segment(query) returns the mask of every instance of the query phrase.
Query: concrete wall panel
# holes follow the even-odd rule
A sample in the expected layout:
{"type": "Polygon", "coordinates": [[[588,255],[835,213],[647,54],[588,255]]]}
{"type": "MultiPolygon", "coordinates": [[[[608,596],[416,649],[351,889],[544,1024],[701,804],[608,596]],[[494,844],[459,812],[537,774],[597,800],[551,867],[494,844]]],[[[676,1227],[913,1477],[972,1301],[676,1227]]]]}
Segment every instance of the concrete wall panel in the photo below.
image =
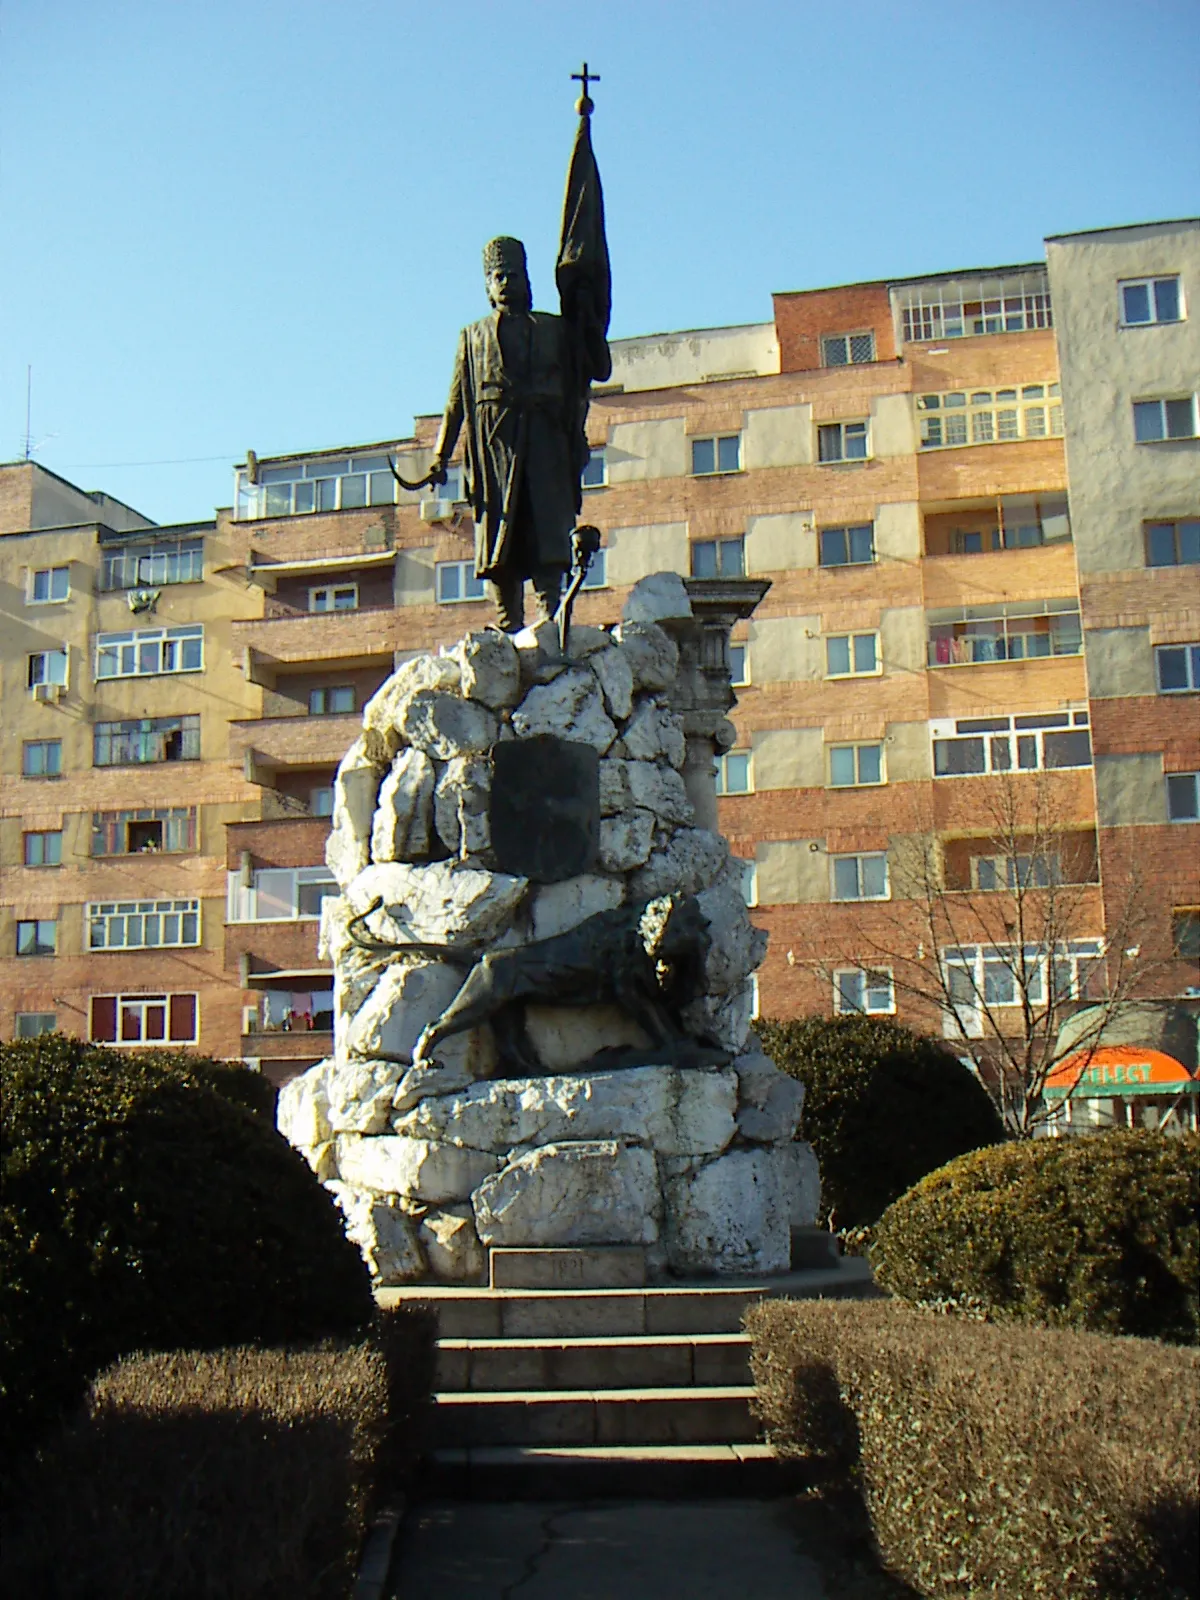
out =
{"type": "Polygon", "coordinates": [[[823,675],[823,648],[820,636],[820,616],[790,616],[752,620],[749,626],[753,677],[755,684],[813,681],[823,675]]]}
{"type": "Polygon", "coordinates": [[[912,455],[916,448],[916,432],[911,399],[907,394],[873,396],[871,404],[871,448],[873,456],[881,458],[912,455]]]}
{"type": "Polygon", "coordinates": [[[1167,820],[1162,755],[1155,752],[1096,757],[1095,772],[1098,823],[1102,827],[1114,827],[1164,824],[1167,820]]]}
{"type": "Polygon", "coordinates": [[[788,467],[812,464],[813,457],[812,406],[806,404],[746,410],[743,433],[743,465],[746,470],[769,467],[788,467]]]}
{"type": "Polygon", "coordinates": [[[608,551],[606,576],[609,584],[618,586],[635,583],[647,573],[672,570],[681,573],[689,572],[688,526],[686,522],[673,522],[610,529],[606,539],[608,551]]]}
{"type": "Polygon", "coordinates": [[[1089,629],[1085,635],[1085,656],[1089,693],[1092,698],[1103,699],[1133,696],[1153,696],[1157,692],[1153,655],[1148,627],[1120,627],[1105,629],[1089,629]]]}
{"type": "Polygon", "coordinates": [[[745,558],[747,574],[752,576],[786,570],[813,568],[817,565],[817,539],[812,512],[800,511],[748,517],[746,525],[745,558]]]}
{"type": "Polygon", "coordinates": [[[829,899],[829,876],[828,859],[819,840],[759,842],[756,851],[758,894],[760,903],[768,905],[824,901],[829,899]]]}
{"type": "Polygon", "coordinates": [[[755,791],[786,789],[805,789],[824,786],[825,780],[824,734],[821,727],[766,731],[753,737],[753,771],[755,791]]]}
{"type": "Polygon", "coordinates": [[[914,562],[920,559],[922,552],[922,520],[917,502],[893,502],[878,505],[875,514],[875,547],[877,560],[901,560],[914,562]]]}
{"type": "Polygon", "coordinates": [[[647,479],[683,476],[689,472],[690,463],[684,418],[680,416],[663,419],[615,424],[610,431],[607,449],[608,481],[613,485],[647,479]]]}

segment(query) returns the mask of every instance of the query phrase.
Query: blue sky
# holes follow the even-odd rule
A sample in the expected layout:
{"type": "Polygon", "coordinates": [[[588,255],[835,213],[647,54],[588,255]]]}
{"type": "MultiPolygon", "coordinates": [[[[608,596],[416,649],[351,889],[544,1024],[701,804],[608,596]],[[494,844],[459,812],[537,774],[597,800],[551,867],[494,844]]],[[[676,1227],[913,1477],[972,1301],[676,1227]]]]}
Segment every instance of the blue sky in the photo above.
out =
{"type": "Polygon", "coordinates": [[[1047,233],[1198,213],[1198,0],[1009,0],[1003,5],[656,0],[593,6],[464,0],[0,0],[0,460],[23,454],[27,364],[32,364],[35,458],[88,488],[103,487],[164,522],[203,518],[231,499],[231,465],[249,446],[264,454],[406,435],[414,414],[441,409],[457,328],[484,310],[478,250],[497,231],[526,239],[538,304],[554,309],[552,269],[580,58],[601,74],[593,133],[606,191],[614,276],[614,336],[768,319],[771,291],[1038,259],[1047,233]]]}

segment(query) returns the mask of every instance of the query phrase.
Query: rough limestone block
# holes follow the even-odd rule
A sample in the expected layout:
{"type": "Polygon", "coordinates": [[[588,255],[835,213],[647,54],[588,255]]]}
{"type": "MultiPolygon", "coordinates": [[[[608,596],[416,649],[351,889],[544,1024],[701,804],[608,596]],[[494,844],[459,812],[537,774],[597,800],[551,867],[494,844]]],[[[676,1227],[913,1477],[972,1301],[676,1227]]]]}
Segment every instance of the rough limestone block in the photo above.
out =
{"type": "Polygon", "coordinates": [[[483,705],[452,693],[422,689],[405,701],[400,711],[401,733],[408,742],[438,760],[448,761],[458,756],[485,753],[496,741],[498,726],[495,714],[483,705]]]}
{"type": "Polygon", "coordinates": [[[683,1025],[689,1034],[730,1052],[735,1057],[744,1053],[752,1019],[754,995],[752,985],[748,982],[721,996],[702,996],[684,1008],[680,1014],[683,1025]]]}
{"type": "Polygon", "coordinates": [[[441,1210],[431,1209],[421,1221],[418,1232],[429,1267],[434,1276],[445,1281],[465,1283],[479,1282],[483,1276],[486,1264],[485,1254],[476,1233],[473,1212],[470,1205],[441,1210]]]}
{"type": "MultiPolygon", "coordinates": [[[[387,967],[367,1001],[350,1022],[347,1032],[347,1049],[354,1054],[402,1063],[410,1063],[416,1042],[425,1027],[442,1015],[461,987],[463,972],[447,963],[407,960],[387,967]]],[[[401,1075],[398,1067],[391,1078],[393,1091],[401,1075]]],[[[382,1132],[382,1126],[354,1131],[382,1132]]]]}
{"type": "Polygon", "coordinates": [[[383,907],[368,920],[368,927],[380,938],[440,943],[480,943],[492,939],[511,925],[528,889],[528,879],[445,861],[418,866],[399,863],[378,863],[365,868],[347,889],[346,897],[353,911],[362,914],[376,899],[383,898],[383,907]]]}
{"type": "Polygon", "coordinates": [[[619,722],[629,717],[632,709],[633,679],[632,668],[627,658],[612,647],[598,650],[588,657],[588,664],[600,684],[606,708],[610,716],[619,722]]]}
{"type": "Polygon", "coordinates": [[[427,1096],[447,1095],[470,1086],[475,1080],[464,1065],[457,1063],[448,1068],[437,1064],[418,1063],[404,1070],[395,1090],[393,1102],[394,1113],[398,1118],[427,1096]]]}
{"type": "Polygon", "coordinates": [[[758,1143],[779,1143],[793,1141],[798,1126],[804,1099],[804,1087],[802,1083],[779,1070],[765,1054],[755,1051],[737,1059],[733,1064],[738,1080],[738,1128],[745,1138],[758,1143]]]}
{"type": "Polygon", "coordinates": [[[338,962],[346,950],[353,947],[347,932],[348,924],[354,913],[345,897],[329,895],[322,899],[318,929],[317,953],[319,959],[338,962]]]}
{"type": "Polygon", "coordinates": [[[316,1147],[329,1140],[332,1132],[328,1117],[327,1075],[335,1066],[334,1058],[327,1058],[285,1084],[279,1091],[276,1104],[276,1126],[280,1133],[295,1147],[304,1149],[316,1147]]]}
{"type": "Polygon", "coordinates": [[[478,1236],[485,1246],[567,1246],[652,1243],[658,1238],[658,1220],[661,1209],[655,1160],[648,1150],[611,1141],[550,1144],[528,1152],[482,1182],[472,1196],[478,1236]]]}
{"type": "Polygon", "coordinates": [[[641,703],[631,717],[622,734],[622,746],[626,755],[637,760],[646,761],[666,760],[674,769],[681,769],[684,764],[686,744],[681,718],[666,707],[652,699],[641,703]]]}
{"type": "Polygon", "coordinates": [[[767,949],[767,934],[751,923],[740,881],[726,872],[714,885],[698,895],[698,904],[710,927],[710,944],[705,963],[705,982],[709,994],[722,995],[741,985],[762,962],[767,949]]]}
{"type": "Polygon", "coordinates": [[[784,1169],[774,1150],[734,1150],[688,1173],[665,1178],[663,1187],[665,1207],[664,1235],[671,1268],[678,1273],[773,1273],[786,1271],[790,1263],[790,1232],[788,1200],[784,1186],[784,1169]]]}
{"type": "Polygon", "coordinates": [[[371,856],[376,862],[421,859],[429,854],[435,772],[432,761],[424,751],[406,747],[399,753],[379,789],[377,809],[374,814],[371,838],[371,856]]]}
{"type": "Polygon", "coordinates": [[[628,772],[631,763],[625,759],[610,757],[599,761],[598,769],[601,817],[608,817],[633,808],[632,792],[628,772]]]}
{"type": "Polygon", "coordinates": [[[655,817],[653,812],[646,810],[633,810],[614,817],[602,818],[599,833],[599,863],[607,872],[626,873],[646,862],[650,854],[654,835],[655,817]]]}
{"type": "Polygon", "coordinates": [[[364,737],[360,736],[350,747],[338,768],[334,783],[334,796],[331,831],[326,842],[325,860],[342,890],[368,863],[372,827],[381,775],[378,765],[368,754],[364,737]]]}
{"type": "Polygon", "coordinates": [[[616,879],[587,873],[536,889],[532,902],[532,935],[534,939],[548,938],[571,929],[592,915],[619,907],[624,901],[624,884],[616,879]]]}
{"type": "Polygon", "coordinates": [[[669,689],[674,683],[678,670],[679,660],[678,647],[665,631],[654,622],[630,622],[622,623],[616,632],[619,642],[619,648],[631,666],[635,690],[660,691],[669,689]]]}
{"type": "Polygon", "coordinates": [[[780,1171],[783,1190],[788,1206],[789,1226],[810,1227],[816,1223],[820,1209],[821,1181],[817,1158],[810,1144],[804,1141],[795,1141],[775,1147],[773,1154],[780,1171]]]}
{"type": "Polygon", "coordinates": [[[719,877],[729,861],[729,846],[720,834],[705,829],[691,828],[678,831],[665,849],[654,852],[645,865],[635,876],[631,889],[631,898],[644,899],[671,892],[698,893],[707,888],[719,877]]]}
{"type": "Polygon", "coordinates": [[[681,774],[673,769],[653,762],[632,761],[627,764],[627,776],[633,805],[653,812],[657,818],[672,826],[690,826],[694,821],[694,811],[681,774]]]}
{"type": "Polygon", "coordinates": [[[491,765],[486,758],[478,756],[457,757],[447,763],[438,778],[434,798],[434,816],[438,834],[446,848],[465,857],[487,850],[490,846],[490,825],[491,765]]]}
{"type": "Polygon", "coordinates": [[[622,623],[635,622],[656,623],[664,619],[687,618],[693,615],[692,606],[682,579],[676,572],[657,572],[640,579],[631,590],[622,609],[622,623]]]}
{"type": "Polygon", "coordinates": [[[366,1190],[336,1181],[329,1181],[324,1185],[334,1197],[343,1215],[345,1236],[358,1246],[374,1279],[381,1285],[402,1284],[418,1280],[425,1276],[425,1264],[413,1222],[396,1204],[366,1190]]]}
{"type": "Polygon", "coordinates": [[[299,1147],[299,1153],[303,1155],[317,1179],[323,1183],[337,1178],[336,1161],[336,1145],[331,1139],[313,1147],[299,1147]]]}
{"type": "Polygon", "coordinates": [[[461,670],[459,662],[450,655],[421,654],[402,664],[385,682],[363,709],[364,728],[399,734],[401,726],[401,712],[406,701],[415,693],[422,690],[457,692],[460,685],[461,670]]]}
{"type": "Polygon", "coordinates": [[[463,695],[496,710],[516,704],[520,697],[521,685],[519,656],[513,642],[507,635],[492,629],[466,635],[453,650],[452,655],[461,667],[461,691],[463,695]]]}
{"type": "Polygon", "coordinates": [[[498,1163],[496,1156],[454,1145],[393,1135],[368,1136],[340,1135],[337,1139],[337,1164],[341,1179],[346,1183],[378,1193],[392,1194],[436,1204],[465,1200],[484,1178],[496,1171],[498,1163]]]}
{"type": "Polygon", "coordinates": [[[589,1061],[602,1050],[623,1048],[648,1049],[650,1040],[639,1024],[624,1010],[613,1004],[578,1007],[528,1006],[525,1013],[526,1029],[541,1065],[548,1072],[570,1071],[589,1061]]]}
{"type": "Polygon", "coordinates": [[[455,1076],[470,1081],[491,1076],[496,1070],[499,1063],[493,1031],[490,1024],[483,1024],[472,1029],[453,1034],[440,1042],[413,1064],[430,1069],[436,1068],[450,1077],[455,1076]]]}
{"type": "Polygon", "coordinates": [[[615,1139],[647,1144],[666,1156],[712,1155],[724,1149],[734,1137],[737,1078],[733,1071],[709,1072],[665,1066],[646,1066],[585,1075],[493,1080],[474,1085],[463,1093],[425,1099],[394,1126],[411,1137],[451,1142],[500,1154],[523,1145],[615,1139]]]}
{"type": "Polygon", "coordinates": [[[550,682],[533,686],[512,715],[512,727],[520,739],[546,734],[581,743],[589,744],[602,755],[616,739],[617,729],[605,711],[599,685],[593,673],[582,667],[573,667],[550,682]]]}
{"type": "Polygon", "coordinates": [[[326,1072],[325,1087],[328,1104],[328,1121],[332,1131],[366,1134],[382,1133],[389,1128],[395,1090],[402,1068],[394,1062],[376,1059],[335,1058],[333,1067],[326,1072]]]}
{"type": "Polygon", "coordinates": [[[568,637],[568,658],[572,661],[579,661],[590,658],[597,652],[611,647],[613,643],[612,637],[606,629],[573,622],[568,637]]]}

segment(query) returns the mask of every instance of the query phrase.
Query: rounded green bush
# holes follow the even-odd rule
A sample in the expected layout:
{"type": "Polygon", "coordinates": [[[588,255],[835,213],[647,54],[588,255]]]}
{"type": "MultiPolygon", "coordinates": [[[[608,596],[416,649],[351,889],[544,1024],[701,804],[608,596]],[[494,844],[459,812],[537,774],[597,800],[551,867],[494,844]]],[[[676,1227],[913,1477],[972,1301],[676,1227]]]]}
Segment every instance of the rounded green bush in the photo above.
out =
{"type": "Polygon", "coordinates": [[[970,1302],[992,1314],[1097,1331],[1196,1344],[1200,1330],[1197,1284],[1200,1267],[1200,1135],[1171,1138],[1153,1132],[1120,1130],[1093,1136],[1014,1143],[965,1155],[924,1179],[886,1211],[877,1228],[870,1257],[880,1284],[908,1301],[970,1302]]]}
{"type": "Polygon", "coordinates": [[[811,1143],[819,1161],[822,1184],[821,1220],[840,1230],[871,1227],[890,1204],[926,1174],[964,1152],[1005,1139],[1000,1118],[980,1083],[944,1045],[885,1019],[847,1016],[755,1024],[764,1048],[776,1065],[804,1083],[805,1095],[799,1137],[811,1143]]]}
{"type": "Polygon", "coordinates": [[[358,1250],[346,1240],[335,1205],[305,1163],[263,1116],[235,1102],[241,1089],[225,1064],[100,1048],[56,1035],[0,1046],[0,1133],[4,1171],[0,1235],[0,1459],[29,1445],[107,1363],[134,1351],[287,1343],[348,1334],[369,1322],[373,1309],[369,1277],[358,1250]]]}

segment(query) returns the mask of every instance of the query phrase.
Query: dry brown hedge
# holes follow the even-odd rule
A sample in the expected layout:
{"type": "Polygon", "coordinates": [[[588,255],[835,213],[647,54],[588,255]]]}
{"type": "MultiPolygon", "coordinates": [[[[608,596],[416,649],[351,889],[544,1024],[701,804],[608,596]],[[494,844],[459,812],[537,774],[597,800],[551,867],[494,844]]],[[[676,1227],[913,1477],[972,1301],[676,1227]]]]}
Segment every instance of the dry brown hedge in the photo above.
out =
{"type": "Polygon", "coordinates": [[[0,1591],[36,1600],[344,1600],[349,1593],[367,1516],[381,1483],[391,1484],[417,1454],[421,1405],[428,1392],[433,1335],[427,1318],[402,1314],[390,1316],[371,1344],[311,1350],[231,1349],[128,1357],[93,1382],[83,1414],[54,1438],[14,1491],[0,1551],[0,1591]]]}
{"type": "Polygon", "coordinates": [[[923,1596],[961,1600],[986,1595],[1019,1600],[1192,1600],[1200,1591],[1200,1504],[1197,1497],[1197,1441],[1200,1436],[1200,1353],[1154,1341],[1010,1324],[996,1325],[913,1310],[895,1301],[850,1303],[765,1301],[747,1315],[759,1412],[778,1451],[789,1456],[816,1457],[830,1478],[860,1482],[881,1558],[923,1596]]]}

